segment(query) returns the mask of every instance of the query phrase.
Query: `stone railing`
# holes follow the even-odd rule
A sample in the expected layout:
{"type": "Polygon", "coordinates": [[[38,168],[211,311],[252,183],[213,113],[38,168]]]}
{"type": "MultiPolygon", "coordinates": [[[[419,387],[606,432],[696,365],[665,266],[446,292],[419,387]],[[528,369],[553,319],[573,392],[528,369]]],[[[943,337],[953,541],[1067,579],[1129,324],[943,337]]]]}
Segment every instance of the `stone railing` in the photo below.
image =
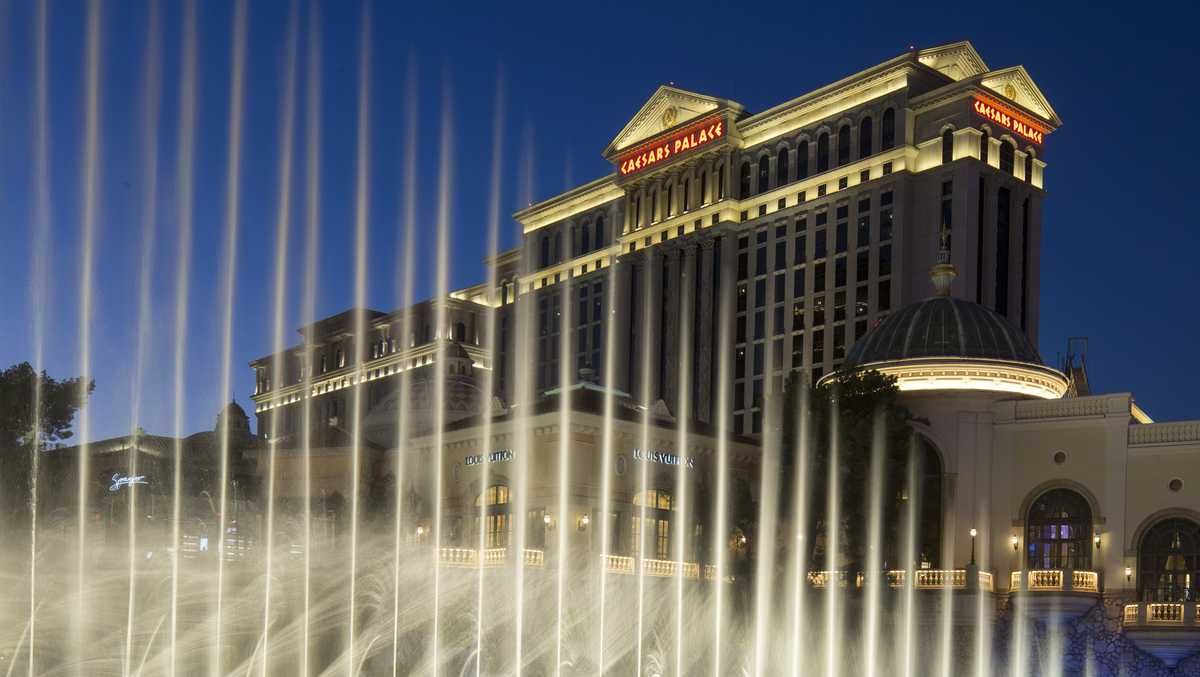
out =
{"type": "Polygon", "coordinates": [[[1127,604],[1123,606],[1122,624],[1127,627],[1142,626],[1196,626],[1200,615],[1200,604],[1194,604],[1189,607],[1189,603],[1144,602],[1127,604]]]}
{"type": "Polygon", "coordinates": [[[1139,605],[1135,603],[1136,604],[1126,604],[1123,609],[1123,625],[1136,625],[1138,621],[1138,617],[1139,605]]]}
{"type": "Polygon", "coordinates": [[[1166,444],[1200,442],[1200,421],[1187,421],[1185,422],[1155,423],[1130,426],[1128,430],[1128,444],[1133,445],[1166,444]]]}
{"type": "MultiPolygon", "coordinates": [[[[694,580],[700,578],[701,568],[699,564],[694,562],[680,562],[672,560],[645,559],[641,561],[642,572],[647,576],[662,578],[676,577],[682,572],[683,577],[694,580]]],[[[635,557],[616,555],[601,556],[605,567],[609,573],[632,575],[637,572],[637,561],[635,557]]],[[[710,580],[715,579],[715,567],[707,564],[704,568],[704,578],[710,580]]]]}
{"type": "Polygon", "coordinates": [[[544,566],[544,551],[535,549],[524,549],[524,562],[525,566],[540,567],[544,566]]]}
{"type": "Polygon", "coordinates": [[[1107,411],[1107,398],[1099,397],[1086,397],[1082,398],[1069,398],[1054,400],[1035,400],[1019,402],[1015,405],[1015,419],[1022,420],[1056,418],[1063,418],[1104,415],[1107,411]]]}
{"type": "Polygon", "coordinates": [[[1098,578],[1098,573],[1091,571],[1072,571],[1072,589],[1077,591],[1095,593],[1099,593],[1098,578]]]}
{"type": "Polygon", "coordinates": [[[449,547],[441,547],[439,555],[439,561],[443,566],[460,567],[476,567],[478,562],[477,551],[472,549],[449,547]]]}
{"type": "Polygon", "coordinates": [[[849,576],[847,571],[841,570],[836,571],[809,571],[808,576],[809,582],[813,587],[822,588],[826,587],[831,580],[836,581],[839,587],[848,587],[849,583],[849,576]]]}
{"type": "MultiPolygon", "coordinates": [[[[917,569],[914,574],[913,583],[915,589],[967,589],[968,571],[964,569],[944,570],[939,569],[917,569]]],[[[900,588],[905,586],[908,574],[906,570],[892,570],[885,573],[888,585],[894,588],[900,588]]],[[[994,591],[994,577],[991,572],[979,571],[978,576],[979,589],[987,591],[994,591]]]]}
{"type": "Polygon", "coordinates": [[[507,557],[507,548],[490,548],[483,551],[484,565],[488,567],[499,566],[503,564],[507,557]]]}
{"type": "Polygon", "coordinates": [[[1015,591],[1040,592],[1078,592],[1099,594],[1099,577],[1096,571],[1051,569],[1045,570],[1013,571],[1010,575],[1010,590],[1015,591]]]}
{"type": "Polygon", "coordinates": [[[1181,603],[1148,603],[1146,610],[1146,620],[1147,624],[1158,625],[1182,625],[1184,620],[1184,605],[1181,603]]]}
{"type": "Polygon", "coordinates": [[[625,556],[613,555],[602,556],[606,570],[611,573],[630,574],[634,573],[634,558],[625,556]]]}

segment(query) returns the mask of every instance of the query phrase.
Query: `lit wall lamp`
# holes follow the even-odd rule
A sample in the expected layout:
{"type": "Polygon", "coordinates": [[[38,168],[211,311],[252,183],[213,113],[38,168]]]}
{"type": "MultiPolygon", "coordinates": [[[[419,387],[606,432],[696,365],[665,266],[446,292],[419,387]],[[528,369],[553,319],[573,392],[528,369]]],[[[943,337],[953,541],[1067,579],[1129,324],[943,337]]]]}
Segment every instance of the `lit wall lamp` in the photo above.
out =
{"type": "Polygon", "coordinates": [[[419,537],[423,536],[425,532],[423,526],[418,526],[416,529],[416,536],[419,537]]]}
{"type": "Polygon", "coordinates": [[[590,516],[587,514],[583,514],[578,518],[577,523],[577,530],[582,532],[587,529],[590,523],[590,516]]]}
{"type": "Polygon", "coordinates": [[[547,513],[543,517],[543,521],[547,529],[554,529],[554,521],[551,515],[547,513]]]}
{"type": "Polygon", "coordinates": [[[1132,568],[1127,566],[1124,570],[1127,582],[1131,582],[1133,572],[1132,568]]]}
{"type": "Polygon", "coordinates": [[[1011,536],[1010,541],[1013,551],[1016,552],[1019,550],[1019,537],[1015,534],[1011,536]]]}
{"type": "Polygon", "coordinates": [[[1096,533],[1094,536],[1093,541],[1096,549],[1099,550],[1101,546],[1101,537],[1099,533],[1096,533]]]}

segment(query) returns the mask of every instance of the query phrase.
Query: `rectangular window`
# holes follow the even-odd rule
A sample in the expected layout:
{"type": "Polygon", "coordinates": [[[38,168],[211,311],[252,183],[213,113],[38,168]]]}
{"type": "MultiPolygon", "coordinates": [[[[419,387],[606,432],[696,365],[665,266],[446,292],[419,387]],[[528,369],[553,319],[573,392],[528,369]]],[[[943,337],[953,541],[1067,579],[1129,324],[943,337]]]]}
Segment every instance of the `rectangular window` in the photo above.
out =
{"type": "Polygon", "coordinates": [[[786,327],[784,321],[784,306],[781,304],[774,307],[772,333],[775,337],[784,334],[786,330],[786,327]]]}
{"type": "Polygon", "coordinates": [[[793,275],[793,296],[798,299],[804,298],[805,292],[805,268],[799,268],[794,270],[793,275]]]}
{"type": "Polygon", "coordinates": [[[869,311],[869,305],[868,301],[869,291],[868,285],[864,284],[860,284],[856,289],[855,298],[855,315],[861,317],[865,317],[869,311]]]}
{"type": "Polygon", "coordinates": [[[892,274],[891,273],[892,267],[892,249],[891,245],[884,245],[879,248],[879,264],[878,268],[880,277],[892,274]]]}
{"type": "Polygon", "coordinates": [[[756,280],[755,291],[755,308],[762,308],[766,302],[766,280],[764,278],[756,280]]]}
{"type": "Polygon", "coordinates": [[[952,226],[952,206],[953,188],[951,180],[942,182],[941,213],[941,225],[950,230],[952,226]]]}
{"type": "Polygon", "coordinates": [[[804,303],[801,299],[793,303],[792,331],[800,331],[804,329],[804,303]]]}
{"type": "Polygon", "coordinates": [[[755,312],[754,317],[754,340],[762,340],[765,336],[765,315],[764,311],[760,310],[755,312]]]}
{"type": "Polygon", "coordinates": [[[838,360],[845,358],[845,329],[844,325],[836,325],[833,331],[833,359],[838,360]]]}
{"type": "Polygon", "coordinates": [[[767,273],[767,248],[764,246],[759,246],[756,251],[756,266],[755,275],[761,275],[767,273]]]}
{"type": "Polygon", "coordinates": [[[826,266],[825,262],[820,262],[815,265],[814,272],[814,293],[819,293],[824,292],[826,287],[825,270],[826,266]]]}
{"type": "Polygon", "coordinates": [[[844,321],[846,318],[846,291],[837,291],[834,295],[834,322],[844,321]]]}
{"type": "Polygon", "coordinates": [[[835,261],[835,288],[845,287],[847,283],[847,257],[838,257],[835,261]]]}
{"type": "Polygon", "coordinates": [[[855,274],[856,280],[861,281],[869,277],[869,249],[862,249],[857,252],[856,259],[856,267],[855,274]]]}
{"type": "Polygon", "coordinates": [[[746,350],[744,346],[740,346],[735,349],[735,360],[734,371],[735,375],[742,376],[745,374],[746,366],[746,350]]]}
{"type": "Polygon", "coordinates": [[[848,224],[844,221],[839,221],[836,226],[836,239],[835,241],[836,253],[845,253],[848,248],[848,224]]]}
{"type": "Polygon", "coordinates": [[[893,213],[891,209],[887,209],[880,212],[879,239],[882,242],[886,242],[892,239],[893,235],[893,213]]]}
{"type": "Polygon", "coordinates": [[[869,182],[870,178],[870,170],[862,170],[860,173],[860,183],[864,183],[869,182]]]}
{"type": "Polygon", "coordinates": [[[781,302],[784,300],[786,293],[786,273],[779,273],[774,276],[774,302],[781,302]]]}
{"type": "Polygon", "coordinates": [[[813,332],[812,362],[814,366],[823,364],[824,360],[824,329],[818,329],[813,332]]]}
{"type": "Polygon", "coordinates": [[[747,297],[748,293],[747,285],[744,283],[739,283],[737,290],[737,312],[746,312],[748,301],[747,297]]]}
{"type": "Polygon", "coordinates": [[[885,311],[890,309],[891,305],[891,301],[890,280],[882,280],[878,283],[877,306],[877,311],[885,311]]]}
{"type": "Polygon", "coordinates": [[[738,254],[738,280],[745,280],[748,276],[748,255],[745,251],[738,254]]]}
{"type": "Polygon", "coordinates": [[[784,270],[787,266],[786,248],[787,244],[786,238],[785,239],[777,240],[775,248],[775,259],[774,266],[776,271],[784,270]]]}
{"type": "Polygon", "coordinates": [[[815,225],[818,227],[826,225],[828,219],[828,215],[827,211],[823,210],[816,213],[816,217],[815,225]]]}
{"type": "Polygon", "coordinates": [[[819,260],[825,258],[827,255],[827,251],[826,230],[822,228],[816,230],[814,233],[814,258],[819,260]]]}
{"type": "Polygon", "coordinates": [[[794,263],[798,265],[806,261],[806,250],[807,238],[805,233],[801,233],[796,236],[794,244],[794,263]]]}
{"type": "Polygon", "coordinates": [[[1008,305],[1008,289],[1010,246],[1010,214],[1011,210],[1009,189],[1001,187],[998,191],[997,200],[996,240],[995,287],[995,311],[1007,317],[1008,305]]]}
{"type": "Polygon", "coordinates": [[[813,327],[819,327],[825,323],[825,315],[826,297],[823,295],[814,298],[813,303],[813,327]]]}
{"type": "MultiPolygon", "coordinates": [[[[760,376],[764,370],[764,344],[760,342],[754,345],[753,362],[753,376],[760,376]]],[[[752,402],[757,402],[757,397],[756,399],[752,402]]]]}

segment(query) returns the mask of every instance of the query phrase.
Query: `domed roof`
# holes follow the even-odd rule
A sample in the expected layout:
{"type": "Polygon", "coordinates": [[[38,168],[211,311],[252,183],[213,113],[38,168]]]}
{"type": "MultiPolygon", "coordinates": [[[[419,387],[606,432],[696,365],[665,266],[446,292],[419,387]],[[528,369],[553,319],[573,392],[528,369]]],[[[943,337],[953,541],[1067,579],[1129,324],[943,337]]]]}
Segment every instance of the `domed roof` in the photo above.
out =
{"type": "Polygon", "coordinates": [[[937,296],[908,305],[892,315],[851,346],[844,367],[849,368],[875,363],[918,358],[942,357],[990,359],[1041,365],[1041,359],[1036,349],[1024,334],[998,313],[978,304],[948,296],[937,296]]]}

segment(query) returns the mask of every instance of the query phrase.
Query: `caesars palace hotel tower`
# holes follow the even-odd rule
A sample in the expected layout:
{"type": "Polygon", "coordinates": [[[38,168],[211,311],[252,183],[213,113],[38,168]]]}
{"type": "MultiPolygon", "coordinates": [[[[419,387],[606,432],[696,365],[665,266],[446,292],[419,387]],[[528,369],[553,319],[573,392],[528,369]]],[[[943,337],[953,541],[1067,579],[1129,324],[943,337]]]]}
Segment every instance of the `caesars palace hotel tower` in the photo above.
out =
{"type": "Polygon", "coordinates": [[[603,381],[606,331],[615,331],[611,386],[677,412],[681,397],[688,397],[695,420],[716,421],[718,368],[728,365],[734,432],[751,435],[761,432],[763,396],[780,391],[785,374],[799,369],[813,381],[841,366],[850,345],[895,309],[932,295],[929,277],[944,232],[959,277],[952,294],[996,310],[1037,344],[1045,138],[1061,121],[1022,66],[991,70],[968,42],[909,52],[755,114],[735,101],[661,85],[603,151],[614,172],[517,212],[524,243],[489,264],[499,266],[496,383],[502,398],[512,402],[515,364],[534,370],[533,387],[539,391],[558,386],[561,358],[575,361],[570,374],[586,368],[603,381]],[[515,355],[517,312],[530,312],[532,355],[515,355]],[[559,355],[559,335],[565,322],[574,330],[571,355],[559,355]],[[688,369],[691,393],[679,393],[679,371],[688,369]]]}
{"type": "MultiPolygon", "coordinates": [[[[1061,121],[1022,66],[991,70],[968,42],[960,42],[906,53],[756,114],[732,100],[660,86],[602,151],[614,168],[610,174],[527,207],[514,215],[523,232],[522,245],[491,258],[499,288],[478,285],[449,294],[446,328],[431,328],[433,299],[389,313],[363,309],[363,325],[350,310],[299,329],[304,342],[285,351],[282,374],[273,374],[271,355],[253,361],[259,433],[293,437],[301,417],[295,404],[311,396],[319,422],[330,422],[319,443],[336,444],[345,434],[346,390],[358,369],[371,381],[364,416],[390,425],[401,369],[416,368],[416,388],[426,390],[437,340],[449,340],[454,398],[448,420],[478,412],[494,395],[507,404],[558,387],[561,372],[594,380],[677,415],[686,397],[690,419],[715,424],[720,365],[728,369],[730,426],[743,436],[761,433],[763,397],[780,392],[785,376],[795,369],[814,382],[842,365],[850,346],[893,310],[933,295],[929,274],[944,237],[959,277],[952,294],[995,310],[1037,345],[1044,139],[1061,121]],[[481,393],[475,367],[494,367],[494,393],[481,393]],[[485,336],[487,306],[498,308],[494,336],[485,336]],[[358,357],[351,336],[359,325],[369,332],[358,357]],[[561,356],[560,332],[571,329],[570,354],[561,356]],[[604,365],[610,331],[615,364],[604,365]],[[679,392],[682,373],[689,393],[679,392]]],[[[414,397],[423,412],[434,406],[427,393],[414,397]]],[[[395,439],[381,428],[377,439],[384,445],[395,439]]]]}

